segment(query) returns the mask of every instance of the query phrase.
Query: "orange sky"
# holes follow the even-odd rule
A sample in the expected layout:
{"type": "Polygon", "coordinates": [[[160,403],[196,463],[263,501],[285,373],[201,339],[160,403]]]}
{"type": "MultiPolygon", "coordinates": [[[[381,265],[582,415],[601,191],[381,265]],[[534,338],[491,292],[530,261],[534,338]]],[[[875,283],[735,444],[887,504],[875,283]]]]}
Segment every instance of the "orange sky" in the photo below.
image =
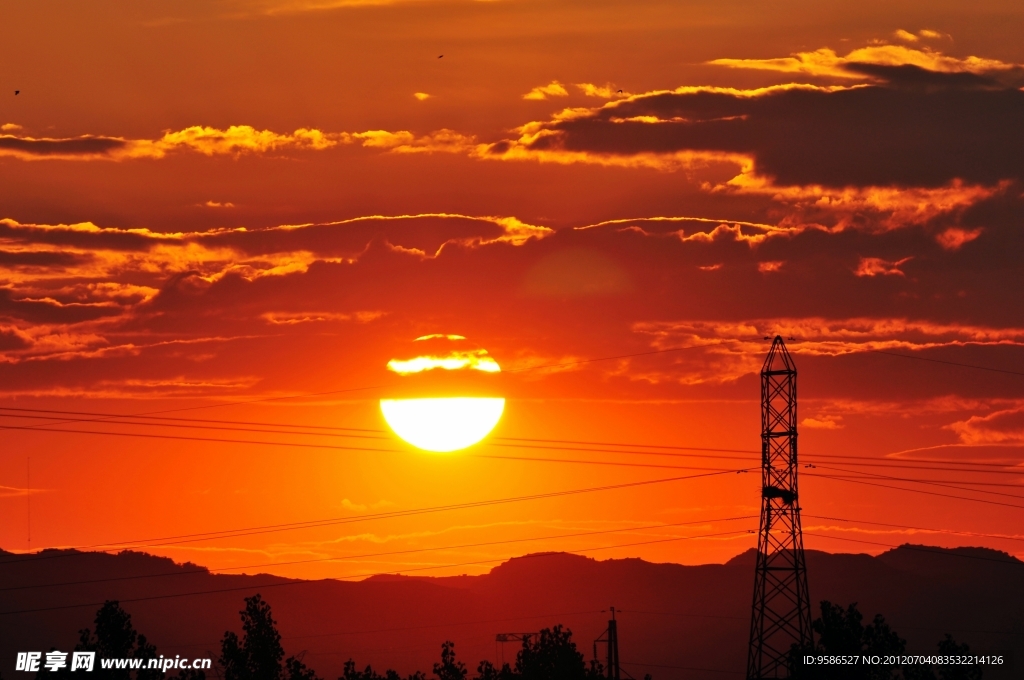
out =
{"type": "MultiPolygon", "coordinates": [[[[246,431],[67,422],[63,429],[310,444],[327,448],[9,430],[0,451],[0,548],[14,550],[140,542],[149,551],[210,566],[313,577],[418,569],[425,574],[480,573],[507,556],[545,550],[598,550],[588,555],[696,563],[722,561],[753,546],[759,498],[756,474],[735,473],[759,463],[758,371],[772,333],[784,334],[800,370],[801,455],[818,468],[801,470],[808,547],[876,553],[901,542],[990,546],[1024,557],[1024,350],[1022,278],[1024,179],[1024,10],[1016,3],[788,3],[639,1],[352,2],[323,0],[7,3],[0,12],[6,43],[0,62],[0,407],[131,414],[363,429],[362,438],[246,431]],[[417,453],[385,432],[378,405],[387,365],[415,336],[460,333],[488,350],[504,369],[505,415],[490,441],[458,455],[417,453]],[[376,519],[366,515],[724,471],[728,474],[465,509],[376,519]],[[544,444],[522,438],[737,450],[721,458],[639,455],[624,448],[544,444]],[[318,520],[362,518],[357,522],[170,544],[164,537],[318,520]],[[902,464],[862,468],[842,455],[994,464],[989,474],[902,464]],[[878,351],[999,369],[1007,373],[898,357],[878,351]],[[580,363],[683,346],[691,350],[580,363]]],[[[48,422],[7,410],[2,424],[37,429],[48,422]]]]}

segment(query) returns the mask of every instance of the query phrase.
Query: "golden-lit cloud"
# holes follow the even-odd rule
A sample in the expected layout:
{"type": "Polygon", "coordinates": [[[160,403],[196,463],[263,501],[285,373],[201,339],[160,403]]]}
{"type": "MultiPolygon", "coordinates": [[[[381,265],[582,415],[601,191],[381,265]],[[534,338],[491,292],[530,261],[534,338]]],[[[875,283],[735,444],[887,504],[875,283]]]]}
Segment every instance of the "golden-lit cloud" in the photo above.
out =
{"type": "Polygon", "coordinates": [[[413,97],[420,101],[425,101],[433,96],[429,94],[424,92],[414,92],[413,97]]]}
{"type": "MultiPolygon", "coordinates": [[[[0,356],[7,363],[47,358],[60,359],[137,355],[146,348],[166,346],[149,340],[111,340],[117,328],[136,316],[150,315],[169,295],[194,300],[225,280],[253,282],[305,274],[316,264],[358,262],[374,241],[424,243],[417,229],[426,226],[437,232],[429,255],[414,247],[406,249],[418,258],[436,258],[445,246],[470,250],[493,244],[519,247],[554,233],[511,217],[472,217],[444,214],[390,216],[373,216],[326,224],[289,225],[259,229],[214,229],[196,232],[158,232],[145,228],[101,227],[89,222],[63,225],[25,224],[9,219],[0,220],[0,356]]],[[[234,313],[259,320],[265,332],[271,327],[284,330],[324,323],[366,324],[386,316],[386,310],[361,308],[335,309],[302,305],[297,308],[272,307],[234,313]]]]}
{"type": "MultiPolygon", "coordinates": [[[[1017,69],[1022,65],[999,60],[972,56],[961,58],[949,56],[927,47],[918,49],[900,45],[872,45],[853,50],[845,56],[839,56],[833,49],[823,48],[810,52],[799,52],[787,57],[763,59],[745,59],[723,58],[712,60],[707,63],[730,68],[764,70],[795,74],[857,80],[873,79],[871,75],[849,67],[864,64],[883,66],[915,66],[928,71],[944,73],[965,73],[980,74],[1017,69]]],[[[917,36],[903,31],[916,40],[917,36]]]]}
{"type": "MultiPolygon", "coordinates": [[[[808,317],[803,318],[755,319],[734,322],[714,321],[642,322],[633,325],[634,332],[651,337],[653,347],[660,349],[683,347],[699,348],[700,352],[681,355],[671,369],[630,370],[628,374],[633,380],[655,383],[715,384],[733,381],[760,370],[765,346],[764,338],[779,335],[786,338],[789,351],[797,356],[819,356],[833,357],[883,351],[905,352],[941,348],[972,346],[1007,346],[1024,347],[1024,328],[1015,327],[1005,328],[938,323],[897,318],[845,318],[829,319],[808,317]]],[[[819,416],[810,428],[831,429],[825,422],[829,417],[819,416]]],[[[943,411],[963,410],[963,403],[943,411]]]]}
{"type": "Polygon", "coordinates": [[[153,140],[92,136],[65,138],[41,138],[8,134],[0,136],[0,155],[27,160],[98,160],[119,161],[137,159],[160,159],[175,153],[197,153],[207,156],[265,154],[306,151],[324,151],[341,145],[358,144],[364,147],[402,153],[429,153],[433,152],[474,153],[476,146],[473,136],[445,129],[418,136],[408,131],[373,130],[361,132],[326,132],[315,129],[300,128],[291,133],[278,133],[268,130],[258,130],[246,124],[221,129],[205,126],[195,126],[178,131],[167,131],[162,137],[153,140]]]}
{"type": "Polygon", "coordinates": [[[299,324],[330,322],[338,321],[343,322],[370,323],[386,315],[384,311],[359,311],[348,313],[321,311],[317,312],[295,312],[284,311],[280,312],[265,312],[260,317],[273,325],[284,325],[291,326],[299,324]]]}
{"type": "Polygon", "coordinates": [[[534,87],[527,93],[522,96],[523,100],[545,100],[549,97],[567,97],[569,94],[567,90],[559,81],[556,80],[546,85],[534,87]]]}
{"type": "Polygon", "coordinates": [[[128,139],[119,137],[85,136],[69,138],[40,138],[28,136],[0,135],[0,156],[10,156],[26,160],[89,160],[160,159],[171,153],[187,151],[208,156],[221,155],[261,154],[283,151],[306,150],[320,151],[351,141],[345,133],[328,133],[315,129],[300,128],[291,133],[278,133],[268,130],[259,130],[247,125],[237,125],[222,129],[205,126],[194,126],[178,131],[166,131],[158,140],[128,139]]]}
{"type": "Polygon", "coordinates": [[[922,29],[915,33],[902,29],[897,29],[893,35],[898,39],[907,42],[916,43],[923,39],[946,39],[950,40],[953,38],[948,34],[928,29],[922,29]]]}
{"type": "Polygon", "coordinates": [[[442,129],[425,135],[417,136],[408,131],[396,131],[376,130],[350,134],[349,138],[365,147],[399,153],[472,153],[476,147],[474,136],[462,134],[452,130],[442,129]]]}
{"type": "Polygon", "coordinates": [[[630,93],[615,87],[610,83],[603,86],[599,86],[591,83],[578,83],[574,85],[586,96],[607,99],[621,98],[631,96],[630,93]]]}
{"type": "MultiPolygon", "coordinates": [[[[422,355],[406,359],[392,359],[387,362],[387,369],[400,375],[408,375],[436,369],[453,370],[471,369],[489,373],[500,373],[500,366],[484,349],[454,349],[450,352],[443,355],[422,355]]],[[[426,336],[418,340],[429,339],[436,336],[426,336]]]]}
{"type": "MultiPolygon", "coordinates": [[[[932,188],[875,186],[835,188],[818,185],[802,185],[779,186],[750,169],[744,169],[735,177],[722,184],[706,186],[711,192],[733,192],[741,194],[758,194],[770,196],[777,202],[792,205],[795,209],[783,223],[790,224],[819,220],[829,223],[832,228],[838,230],[860,226],[875,229],[894,229],[916,224],[924,224],[942,215],[954,213],[999,194],[1009,188],[1010,182],[1003,181],[994,186],[970,185],[956,179],[945,186],[932,188]],[[862,219],[865,214],[873,214],[878,218],[867,223],[862,219]]],[[[957,244],[958,231],[953,231],[946,241],[959,245],[976,237],[981,231],[957,244]]]]}
{"type": "Polygon", "coordinates": [[[833,356],[877,350],[917,350],[970,345],[989,346],[1024,346],[1024,327],[994,327],[965,324],[948,324],[899,318],[868,318],[862,317],[829,319],[817,317],[753,320],[738,322],[693,321],[638,323],[633,328],[637,332],[653,336],[657,347],[671,347],[691,343],[718,343],[723,351],[747,351],[758,357],[763,335],[778,335],[796,340],[790,344],[790,350],[795,353],[833,356]]]}

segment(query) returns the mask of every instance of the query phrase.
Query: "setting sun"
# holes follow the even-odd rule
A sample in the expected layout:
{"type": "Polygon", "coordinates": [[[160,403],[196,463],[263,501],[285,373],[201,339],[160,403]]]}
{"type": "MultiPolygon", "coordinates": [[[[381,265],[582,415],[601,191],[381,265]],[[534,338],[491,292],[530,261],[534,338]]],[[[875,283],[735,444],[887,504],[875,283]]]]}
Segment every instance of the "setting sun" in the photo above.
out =
{"type": "Polygon", "coordinates": [[[400,438],[418,448],[436,452],[450,452],[465,448],[482,440],[496,425],[504,410],[505,400],[501,398],[455,397],[450,398],[394,399],[381,399],[381,409],[386,422],[400,438]]]}
{"type": "Polygon", "coordinates": [[[380,400],[380,408],[386,423],[398,437],[420,449],[436,452],[452,452],[480,442],[496,425],[504,412],[505,400],[498,390],[497,380],[501,371],[500,366],[484,349],[468,341],[463,335],[432,334],[416,338],[403,356],[388,360],[387,369],[394,382],[389,394],[380,400]]]}

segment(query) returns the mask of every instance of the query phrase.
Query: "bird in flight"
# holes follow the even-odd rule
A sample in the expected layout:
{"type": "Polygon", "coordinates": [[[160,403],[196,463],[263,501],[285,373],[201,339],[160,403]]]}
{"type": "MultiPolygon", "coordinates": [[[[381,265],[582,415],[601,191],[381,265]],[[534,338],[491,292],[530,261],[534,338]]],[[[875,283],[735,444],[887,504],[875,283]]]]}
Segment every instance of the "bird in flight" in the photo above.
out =
{"type": "Polygon", "coordinates": [[[624,90],[620,89],[616,92],[620,94],[624,92],[622,91],[624,90]]]}
{"type": "Polygon", "coordinates": [[[445,56],[442,54],[438,56],[438,59],[442,58],[445,56]]]}
{"type": "Polygon", "coordinates": [[[14,94],[16,95],[16,96],[20,94],[20,90],[15,90],[14,94]]]}

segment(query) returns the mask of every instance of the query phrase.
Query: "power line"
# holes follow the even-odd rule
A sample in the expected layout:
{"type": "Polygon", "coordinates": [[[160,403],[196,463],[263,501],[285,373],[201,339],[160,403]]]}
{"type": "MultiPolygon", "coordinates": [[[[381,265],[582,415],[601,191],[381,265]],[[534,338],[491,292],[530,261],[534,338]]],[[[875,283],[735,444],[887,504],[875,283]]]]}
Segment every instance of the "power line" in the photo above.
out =
{"type": "MultiPolygon", "coordinates": [[[[15,411],[19,413],[58,413],[67,422],[97,422],[101,420],[109,424],[151,427],[169,427],[195,429],[208,429],[306,436],[351,437],[393,441],[392,437],[380,437],[386,430],[370,428],[353,428],[265,422],[162,417],[125,416],[92,412],[0,407],[0,417],[19,418],[59,419],[53,416],[6,414],[1,411],[15,411]],[[68,419],[69,414],[96,417],[68,419]],[[137,422],[128,421],[127,418],[142,419],[137,422]],[[151,420],[174,422],[144,422],[151,420]],[[312,432],[295,430],[317,430],[312,432]],[[254,427],[233,427],[241,425],[254,427]]],[[[691,452],[734,453],[761,455],[757,450],[628,443],[505,437],[497,437],[486,445],[501,447],[594,452],[599,453],[667,457],[693,457],[719,459],[747,460],[747,456],[704,455],[691,452]],[[621,450],[625,448],[634,449],[663,449],[662,451],[640,450],[621,450]],[[617,451],[606,447],[620,447],[617,451]],[[675,453],[684,450],[691,453],[675,453]],[[563,446],[567,444],[582,446],[563,446]]],[[[879,466],[952,471],[957,472],[983,472],[970,468],[982,467],[1001,468],[1012,467],[1012,464],[946,460],[933,458],[919,459],[895,459],[861,456],[826,454],[811,454],[813,459],[836,459],[855,466],[879,466]],[[942,466],[920,467],[934,462],[942,466]]],[[[24,427],[20,429],[33,431],[80,433],[76,430],[52,429],[57,423],[50,426],[24,427]]],[[[265,442],[261,440],[210,440],[231,443],[289,445],[289,442],[265,442]]],[[[132,436],[128,433],[88,430],[88,434],[110,434],[114,436],[132,436]]],[[[999,474],[1024,474],[1024,470],[1001,470],[992,471],[999,474]]],[[[366,449],[372,451],[397,452],[390,449],[366,449]]]]}
{"type": "MultiPolygon", "coordinates": [[[[69,549],[86,550],[98,548],[121,549],[170,545],[219,538],[228,538],[296,529],[310,528],[448,511],[474,508],[613,490],[673,482],[725,474],[734,472],[730,470],[723,472],[714,472],[600,486],[488,500],[370,514],[354,517],[330,518],[293,523],[254,526],[236,529],[176,535],[154,538],[138,539],[122,542],[87,545],[69,549]]],[[[1,564],[26,560],[3,560],[1,564]]]]}
{"type": "Polygon", "coordinates": [[[161,573],[64,582],[5,587],[0,588],[0,592],[117,581],[199,574],[276,566],[342,561],[425,552],[438,552],[450,550],[508,544],[617,533],[625,533],[700,524],[751,519],[757,516],[749,515],[725,518],[706,519],[617,529],[601,530],[546,536],[532,537],[423,548],[417,548],[393,551],[288,561],[263,563],[211,569],[203,568],[161,573]]]}
{"type": "MultiPolygon", "coordinates": [[[[266,588],[318,583],[335,580],[348,580],[372,576],[393,575],[402,575],[410,572],[449,568],[473,565],[484,565],[504,562],[511,558],[499,558],[501,559],[481,560],[410,568],[393,572],[369,572],[329,579],[289,581],[259,585],[253,585],[171,594],[122,599],[120,602],[136,602],[169,599],[180,597],[252,590],[256,588],[266,588]]],[[[677,537],[619,544],[565,551],[569,554],[585,553],[651,544],[750,533],[746,530],[727,532],[720,532],[695,536],[677,537]]],[[[0,612],[0,616],[99,606],[105,602],[94,602],[71,605],[65,605],[0,612]]]]}
{"type": "Polygon", "coordinates": [[[1020,376],[1024,376],[1024,372],[996,368],[938,359],[880,350],[869,349],[865,351],[873,353],[922,361],[975,369],[1020,376]]]}
{"type": "Polygon", "coordinates": [[[911,489],[873,482],[844,477],[804,472],[803,476],[826,478],[838,481],[879,487],[922,494],[970,501],[1007,507],[1018,508],[1024,509],[1024,505],[1019,505],[990,500],[959,496],[937,492],[918,489],[911,489]]]}
{"type": "MultiPolygon", "coordinates": [[[[604,461],[597,461],[573,459],[563,459],[519,456],[504,456],[480,454],[473,454],[473,457],[486,459],[560,463],[594,465],[672,469],[699,470],[721,470],[721,468],[709,468],[662,464],[604,461]]],[[[747,470],[724,470],[730,472],[744,472],[747,470]]]]}
{"type": "MultiPolygon", "coordinates": [[[[292,430],[246,427],[241,427],[237,425],[226,425],[186,424],[179,422],[161,422],[157,423],[138,421],[117,420],[113,418],[100,420],[93,418],[72,418],[64,417],[0,413],[0,417],[7,418],[47,420],[61,420],[56,423],[46,423],[33,427],[26,426],[21,429],[36,430],[47,432],[73,432],[72,430],[54,429],[59,426],[68,423],[89,423],[102,422],[108,425],[124,425],[138,427],[155,427],[185,429],[218,430],[237,432],[248,432],[329,437],[358,438],[380,440],[391,439],[377,434],[358,434],[335,432],[304,432],[292,430]]],[[[189,419],[173,419],[186,421],[189,419]]],[[[196,423],[203,422],[196,419],[196,423]]]]}
{"type": "Polygon", "coordinates": [[[44,429],[37,427],[0,425],[0,429],[55,433],[81,434],[170,440],[244,444],[334,450],[348,450],[393,453],[404,452],[399,449],[386,449],[352,446],[261,440],[233,439],[210,437],[201,437],[133,432],[95,431],[87,430],[55,429],[44,429]]]}
{"type": "Polygon", "coordinates": [[[827,516],[820,516],[808,514],[803,514],[804,517],[834,521],[865,524],[895,528],[943,533],[1010,540],[1020,541],[1024,541],[1024,536],[1008,536],[1004,535],[969,532],[947,529],[940,529],[894,524],[863,520],[857,520],[827,516]]]}
{"type": "Polygon", "coordinates": [[[1003,559],[999,559],[956,552],[950,549],[932,549],[926,546],[917,546],[906,544],[891,544],[852,538],[835,536],[831,536],[823,534],[804,532],[804,534],[828,539],[846,541],[915,551],[976,560],[995,562],[1006,565],[1019,566],[1024,566],[1024,564],[1011,556],[1009,560],[1003,559]]]}
{"type": "MultiPolygon", "coordinates": [[[[913,483],[924,484],[964,491],[1002,496],[1024,500],[1024,496],[980,489],[971,489],[962,487],[954,484],[950,484],[937,480],[926,480],[902,477],[896,477],[868,472],[852,471],[830,466],[820,465],[817,468],[849,473],[853,473],[877,479],[884,479],[892,481],[904,481],[913,483]]],[[[854,477],[846,477],[851,479],[854,477]]]]}
{"type": "MultiPolygon", "coordinates": [[[[992,486],[1006,488],[1011,488],[1019,490],[1024,490],[1024,485],[1013,483],[1004,483],[964,480],[956,480],[956,483],[961,485],[984,486],[992,486]]],[[[896,480],[922,483],[942,481],[943,480],[923,480],[915,478],[893,477],[887,477],[885,478],[896,480]]],[[[871,474],[857,470],[856,474],[844,475],[836,475],[835,478],[854,479],[863,479],[865,475],[871,474]]],[[[814,466],[815,468],[826,469],[835,469],[822,466],[814,466]]],[[[982,490],[976,490],[979,492],[985,492],[982,490]]],[[[1019,496],[1012,496],[1023,498],[1019,496]]]]}
{"type": "MultiPolygon", "coordinates": [[[[319,392],[302,393],[240,401],[184,407],[117,416],[113,417],[142,417],[161,414],[220,407],[242,405],[290,399],[332,395],[351,392],[383,389],[387,386],[371,386],[319,392]]],[[[518,373],[541,369],[568,366],[612,360],[669,353],[723,344],[722,340],[700,345],[685,346],[627,354],[531,366],[503,371],[507,373],[518,373]]]]}
{"type": "MultiPolygon", "coordinates": [[[[163,434],[59,429],[23,426],[0,426],[0,429],[7,429],[75,434],[85,434],[211,442],[262,445],[303,448],[391,453],[402,453],[404,449],[381,448],[282,441],[275,441],[213,437],[193,437],[163,434]]],[[[964,466],[1009,467],[1005,464],[987,463],[954,462],[958,467],[925,465],[935,459],[893,461],[863,456],[842,456],[819,454],[807,460],[816,461],[820,458],[837,458],[847,465],[865,467],[880,467],[990,474],[1024,475],[1024,470],[976,470],[964,466]],[[875,462],[852,462],[870,460],[875,462]]],[[[525,448],[555,451],[581,451],[597,453],[647,456],[743,460],[749,460],[744,456],[737,456],[666,452],[519,444],[506,444],[490,442],[486,445],[507,448],[525,448]]],[[[392,441],[388,438],[361,434],[317,433],[221,426],[107,421],[108,424],[199,429],[218,429],[222,430],[311,436],[354,437],[392,441]]],[[[661,447],[668,448],[713,451],[744,451],[729,449],[699,449],[695,447],[661,447]]],[[[564,460],[563,462],[614,465],[630,465],[623,463],[610,463],[564,460]]],[[[655,445],[634,445],[617,443],[608,445],[655,448],[655,445]]],[[[0,413],[0,417],[35,418],[47,418],[44,416],[10,416],[0,413]]],[[[643,467],[655,467],[687,469],[680,466],[663,466],[647,465],[643,467]]],[[[544,461],[549,459],[520,457],[520,460],[544,461]]],[[[241,421],[199,421],[204,422],[245,422],[241,421]]],[[[282,425],[286,427],[300,428],[305,426],[282,425]]],[[[361,432],[376,432],[362,428],[361,432]]],[[[546,441],[517,439],[516,441],[546,441]]],[[[96,422],[88,419],[77,422],[96,422]]],[[[559,440],[551,440],[556,443],[564,443],[559,440]]],[[[496,458],[497,456],[477,456],[496,458]]],[[[753,455],[758,452],[747,451],[753,455]]]]}

